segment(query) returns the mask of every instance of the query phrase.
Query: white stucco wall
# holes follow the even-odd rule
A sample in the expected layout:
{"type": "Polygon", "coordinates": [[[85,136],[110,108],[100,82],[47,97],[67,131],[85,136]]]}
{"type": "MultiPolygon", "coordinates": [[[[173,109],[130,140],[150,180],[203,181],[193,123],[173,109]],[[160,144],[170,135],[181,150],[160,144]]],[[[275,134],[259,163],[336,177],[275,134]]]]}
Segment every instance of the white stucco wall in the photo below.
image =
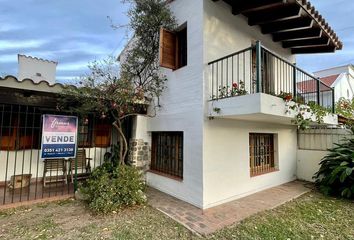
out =
{"type": "Polygon", "coordinates": [[[51,84],[55,84],[56,80],[56,69],[57,63],[55,62],[40,59],[29,57],[22,55],[18,55],[18,80],[22,80],[27,78],[32,80],[37,83],[43,80],[47,81],[51,84]],[[36,76],[38,72],[42,76],[36,76]]]}
{"type": "Polygon", "coordinates": [[[221,1],[215,2],[208,0],[193,0],[193,4],[188,0],[178,0],[171,3],[171,8],[180,24],[187,22],[188,54],[188,65],[175,71],[163,69],[168,79],[167,88],[160,99],[161,108],[158,109],[156,117],[147,119],[137,118],[136,122],[143,126],[134,126],[136,130],[144,133],[136,133],[135,136],[151,142],[151,131],[183,131],[184,135],[183,171],[183,180],[179,181],[149,172],[147,174],[147,182],[151,186],[201,208],[207,208],[251,193],[256,191],[284,183],[295,179],[296,169],[296,128],[292,126],[278,125],[270,123],[243,121],[222,119],[208,120],[209,81],[208,76],[208,62],[245,48],[250,47],[254,40],[259,40],[268,48],[294,62],[295,58],[289,51],[282,48],[280,44],[274,43],[269,35],[262,35],[258,27],[249,27],[244,17],[232,15],[230,7],[221,1]],[[264,132],[277,134],[279,145],[277,152],[279,160],[279,171],[251,178],[249,168],[249,132],[264,132]]]}
{"type": "Polygon", "coordinates": [[[328,153],[327,151],[313,150],[303,150],[299,149],[297,153],[297,175],[298,179],[299,179],[312,182],[315,180],[311,177],[313,177],[315,173],[319,170],[319,162],[320,164],[322,158],[328,153]]]}
{"type": "MultiPolygon", "coordinates": [[[[255,94],[247,94],[247,95],[221,99],[217,101],[212,101],[208,103],[209,106],[208,115],[213,117],[224,118],[240,119],[248,121],[267,122],[276,124],[293,125],[292,121],[299,112],[288,108],[296,103],[290,102],[286,103],[283,99],[268,94],[260,93],[255,94]],[[221,111],[217,113],[213,109],[218,107],[221,111]]],[[[338,116],[334,114],[328,114],[323,117],[323,124],[336,125],[338,124],[338,116]]],[[[306,112],[304,115],[305,118],[311,118],[313,125],[317,125],[316,117],[310,112],[306,112]]]]}
{"type": "Polygon", "coordinates": [[[290,50],[282,48],[281,44],[273,42],[270,34],[266,35],[262,34],[259,27],[257,26],[252,27],[248,25],[247,18],[242,15],[233,15],[231,12],[231,7],[223,1],[218,1],[216,2],[208,0],[204,0],[204,62],[206,63],[225,56],[237,51],[250,47],[255,41],[260,40],[263,45],[274,52],[294,63],[295,61],[295,56],[291,54],[290,50]]]}
{"type": "Polygon", "coordinates": [[[260,190],[281,184],[296,179],[296,173],[297,135],[296,127],[292,127],[280,125],[223,119],[214,119],[205,123],[204,140],[204,208],[211,207],[255,192],[260,190]],[[275,149],[276,151],[275,155],[278,160],[279,171],[274,172],[254,177],[250,177],[249,150],[249,133],[269,133],[276,134],[277,138],[275,149]]]}
{"type": "MultiPolygon", "coordinates": [[[[203,146],[203,60],[203,0],[194,0],[192,5],[190,0],[179,0],[171,2],[170,6],[175,15],[178,22],[181,25],[187,22],[187,49],[188,53],[187,66],[174,71],[166,69],[162,69],[168,79],[167,84],[167,88],[160,99],[161,108],[157,110],[157,116],[148,120],[147,127],[147,132],[156,131],[183,131],[184,135],[183,172],[183,181],[177,181],[151,173],[147,173],[147,180],[148,184],[169,194],[175,196],[196,206],[202,207],[203,203],[203,162],[203,154],[202,150],[203,146]]],[[[150,135],[146,141],[151,141],[150,135]]]]}
{"type": "MultiPolygon", "coordinates": [[[[266,123],[255,115],[254,120],[219,119],[209,120],[205,117],[203,147],[204,173],[203,179],[204,187],[203,197],[204,201],[203,208],[207,208],[274,186],[296,179],[296,164],[297,136],[296,127],[277,123],[266,123]],[[274,172],[255,177],[250,177],[249,156],[249,133],[276,133],[278,146],[276,146],[278,159],[279,171],[274,172]]],[[[204,37],[205,41],[204,48],[204,78],[205,100],[209,99],[210,94],[207,63],[237,51],[250,47],[256,40],[260,40],[262,45],[291,62],[295,62],[295,56],[291,54],[289,50],[284,48],[278,43],[273,42],[270,35],[262,35],[258,26],[250,27],[247,23],[247,19],[240,15],[232,15],[230,6],[222,1],[215,2],[204,0],[204,37]]],[[[206,106],[205,111],[205,116],[207,116],[210,111],[206,106]]],[[[248,106],[253,105],[249,102],[248,106]]],[[[269,105],[273,107],[274,103],[269,105]]]]}

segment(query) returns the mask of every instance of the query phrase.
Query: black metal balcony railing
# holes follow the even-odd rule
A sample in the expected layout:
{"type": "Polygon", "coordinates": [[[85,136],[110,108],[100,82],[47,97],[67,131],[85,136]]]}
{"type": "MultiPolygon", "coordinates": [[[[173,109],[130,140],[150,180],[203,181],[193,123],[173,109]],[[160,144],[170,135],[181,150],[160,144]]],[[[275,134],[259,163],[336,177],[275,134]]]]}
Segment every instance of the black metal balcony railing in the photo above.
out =
{"type": "Polygon", "coordinates": [[[265,93],[275,95],[289,94],[298,101],[306,104],[313,102],[334,112],[334,89],[328,86],[310,74],[299,68],[295,65],[262,46],[258,41],[256,45],[229,55],[209,63],[210,82],[211,100],[216,100],[229,97],[233,97],[241,95],[257,93],[265,93]]]}

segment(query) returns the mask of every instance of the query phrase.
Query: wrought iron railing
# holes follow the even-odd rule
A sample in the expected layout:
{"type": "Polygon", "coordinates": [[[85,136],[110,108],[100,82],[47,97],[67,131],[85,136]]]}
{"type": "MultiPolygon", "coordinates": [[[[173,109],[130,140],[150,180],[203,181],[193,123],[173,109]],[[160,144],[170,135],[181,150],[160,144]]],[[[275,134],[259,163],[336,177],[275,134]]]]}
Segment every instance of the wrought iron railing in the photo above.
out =
{"type": "MultiPolygon", "coordinates": [[[[0,103],[0,207],[3,205],[46,198],[55,197],[74,193],[73,176],[82,176],[89,172],[80,164],[78,158],[78,173],[74,175],[73,167],[74,159],[65,159],[45,160],[40,158],[42,119],[42,114],[73,114],[58,111],[53,109],[13,104],[4,104],[0,103]]],[[[101,165],[104,161],[104,154],[110,150],[110,143],[103,137],[106,136],[111,140],[111,131],[105,135],[101,132],[106,130],[99,126],[106,126],[101,124],[103,120],[92,116],[88,116],[89,122],[80,120],[78,135],[78,143],[79,151],[84,151],[86,156],[89,157],[89,166],[93,169],[101,165]]]]}
{"type": "Polygon", "coordinates": [[[265,93],[278,96],[284,94],[290,95],[299,102],[308,103],[313,102],[334,112],[334,89],[328,86],[315,77],[271,51],[261,45],[258,41],[256,45],[234,53],[209,63],[210,84],[211,100],[215,100],[224,98],[256,93],[265,93]]]}

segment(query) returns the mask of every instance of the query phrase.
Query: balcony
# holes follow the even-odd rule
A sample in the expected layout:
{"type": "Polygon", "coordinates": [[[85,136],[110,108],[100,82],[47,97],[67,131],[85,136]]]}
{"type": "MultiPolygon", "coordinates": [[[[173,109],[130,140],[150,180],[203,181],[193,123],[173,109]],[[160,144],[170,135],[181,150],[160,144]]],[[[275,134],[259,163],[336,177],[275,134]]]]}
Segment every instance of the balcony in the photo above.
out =
{"type": "MultiPolygon", "coordinates": [[[[284,95],[289,95],[298,102],[305,104],[314,103],[325,108],[330,112],[334,113],[334,90],[310,74],[264,47],[258,41],[256,45],[237,52],[209,63],[210,97],[209,108],[210,116],[216,117],[233,118],[247,120],[257,120],[289,124],[297,112],[290,112],[286,113],[286,104],[280,96],[284,95]]],[[[337,124],[337,117],[332,114],[328,114],[324,119],[324,123],[331,124],[337,124]]]]}

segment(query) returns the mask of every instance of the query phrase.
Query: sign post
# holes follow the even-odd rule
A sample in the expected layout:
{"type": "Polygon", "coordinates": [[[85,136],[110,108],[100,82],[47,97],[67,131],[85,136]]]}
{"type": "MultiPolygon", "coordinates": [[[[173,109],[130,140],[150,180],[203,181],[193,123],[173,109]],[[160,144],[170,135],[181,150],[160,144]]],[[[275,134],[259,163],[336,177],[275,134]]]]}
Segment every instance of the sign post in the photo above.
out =
{"type": "Polygon", "coordinates": [[[77,187],[76,177],[77,173],[77,159],[76,159],[78,135],[78,118],[74,116],[52,115],[46,114],[43,117],[42,137],[41,146],[41,159],[48,159],[63,158],[68,159],[70,158],[75,159],[75,191],[77,187]]]}

